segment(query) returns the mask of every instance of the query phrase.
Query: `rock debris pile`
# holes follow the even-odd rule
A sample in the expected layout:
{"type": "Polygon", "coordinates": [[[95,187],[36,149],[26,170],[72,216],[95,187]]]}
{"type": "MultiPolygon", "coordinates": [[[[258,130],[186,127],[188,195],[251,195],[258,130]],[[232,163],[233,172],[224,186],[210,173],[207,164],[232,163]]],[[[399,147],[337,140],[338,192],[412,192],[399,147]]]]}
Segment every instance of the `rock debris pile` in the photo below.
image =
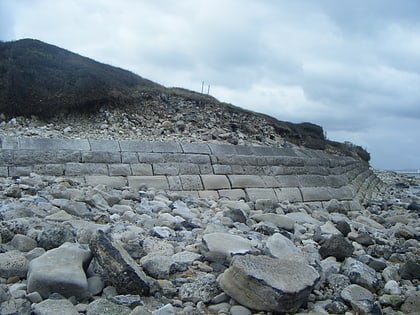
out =
{"type": "Polygon", "coordinates": [[[90,186],[75,177],[52,177],[36,175],[0,179],[0,314],[67,314],[170,315],[219,314],[234,315],[263,314],[420,314],[420,294],[419,197],[410,192],[403,177],[388,173],[379,174],[389,187],[380,197],[350,210],[337,200],[311,204],[282,202],[278,203],[262,199],[254,202],[201,199],[148,187],[133,191],[126,187],[116,189],[104,185],[90,186]]]}

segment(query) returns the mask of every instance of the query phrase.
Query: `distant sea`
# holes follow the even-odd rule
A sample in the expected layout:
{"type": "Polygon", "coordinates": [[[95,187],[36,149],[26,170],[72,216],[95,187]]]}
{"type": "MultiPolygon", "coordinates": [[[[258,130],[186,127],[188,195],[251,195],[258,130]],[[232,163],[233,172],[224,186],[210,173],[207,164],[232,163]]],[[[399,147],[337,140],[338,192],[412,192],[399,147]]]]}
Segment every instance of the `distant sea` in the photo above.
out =
{"type": "Polygon", "coordinates": [[[418,172],[397,172],[400,174],[404,175],[408,177],[412,177],[416,178],[417,186],[411,186],[410,189],[409,189],[412,194],[419,195],[420,193],[420,173],[418,172]]]}

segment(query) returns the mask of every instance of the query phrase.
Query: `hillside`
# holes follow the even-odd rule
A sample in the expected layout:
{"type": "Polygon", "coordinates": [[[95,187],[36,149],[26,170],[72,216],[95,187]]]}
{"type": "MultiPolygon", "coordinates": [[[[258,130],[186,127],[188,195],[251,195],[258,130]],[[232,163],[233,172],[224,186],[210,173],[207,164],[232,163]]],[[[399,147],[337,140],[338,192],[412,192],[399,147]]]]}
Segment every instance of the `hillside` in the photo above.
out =
{"type": "MultiPolygon", "coordinates": [[[[26,132],[40,126],[52,124],[54,130],[61,132],[69,125],[73,131],[98,133],[104,137],[114,138],[119,137],[139,138],[150,137],[157,139],[175,137],[185,141],[210,141],[227,142],[233,144],[258,144],[280,146],[290,143],[315,149],[327,150],[334,153],[355,156],[369,162],[369,153],[357,146],[329,141],[325,136],[322,127],[307,122],[298,124],[280,121],[270,116],[246,110],[230,104],[223,103],[210,96],[179,88],[167,88],[123,69],[100,63],[58,47],[31,38],[16,41],[0,43],[0,111],[4,116],[3,120],[7,123],[11,118],[22,116],[9,125],[3,124],[1,129],[6,133],[20,128],[26,132]]],[[[60,136],[56,132],[46,136],[60,136]]],[[[65,136],[72,136],[67,132],[65,136]]]]}

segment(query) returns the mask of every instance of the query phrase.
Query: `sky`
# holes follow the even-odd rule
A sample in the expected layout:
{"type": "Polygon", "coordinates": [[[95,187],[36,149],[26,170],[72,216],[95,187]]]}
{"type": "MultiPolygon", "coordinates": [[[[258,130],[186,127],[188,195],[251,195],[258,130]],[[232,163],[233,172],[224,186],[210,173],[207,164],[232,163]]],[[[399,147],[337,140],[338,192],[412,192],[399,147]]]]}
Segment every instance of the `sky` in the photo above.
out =
{"type": "Polygon", "coordinates": [[[200,92],[204,80],[206,93],[210,86],[210,94],[221,101],[296,123],[307,121],[321,125],[329,139],[342,142],[348,141],[366,148],[371,154],[371,165],[378,169],[420,169],[420,1],[414,0],[171,0],[65,0],[0,0],[0,41],[34,38],[64,48],[104,63],[123,68],[168,87],[181,87],[200,92]]]}

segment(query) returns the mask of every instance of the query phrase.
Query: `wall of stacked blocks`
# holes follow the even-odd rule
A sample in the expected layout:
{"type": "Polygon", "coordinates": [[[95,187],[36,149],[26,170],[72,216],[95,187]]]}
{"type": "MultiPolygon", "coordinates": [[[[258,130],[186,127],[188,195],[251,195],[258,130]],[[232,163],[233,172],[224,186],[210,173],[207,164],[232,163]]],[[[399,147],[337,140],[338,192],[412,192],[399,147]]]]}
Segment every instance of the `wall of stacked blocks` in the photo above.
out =
{"type": "Polygon", "coordinates": [[[276,202],[288,201],[293,202],[323,202],[335,199],[342,201],[356,200],[361,202],[374,196],[383,185],[366,162],[350,157],[336,156],[322,151],[299,148],[279,148],[259,146],[246,146],[206,143],[152,142],[117,140],[65,139],[0,137],[0,176],[6,177],[19,176],[29,176],[32,172],[41,175],[77,177],[90,185],[104,184],[115,188],[128,187],[135,191],[145,186],[190,194],[196,197],[242,199],[253,201],[260,199],[270,199],[276,202]]]}

